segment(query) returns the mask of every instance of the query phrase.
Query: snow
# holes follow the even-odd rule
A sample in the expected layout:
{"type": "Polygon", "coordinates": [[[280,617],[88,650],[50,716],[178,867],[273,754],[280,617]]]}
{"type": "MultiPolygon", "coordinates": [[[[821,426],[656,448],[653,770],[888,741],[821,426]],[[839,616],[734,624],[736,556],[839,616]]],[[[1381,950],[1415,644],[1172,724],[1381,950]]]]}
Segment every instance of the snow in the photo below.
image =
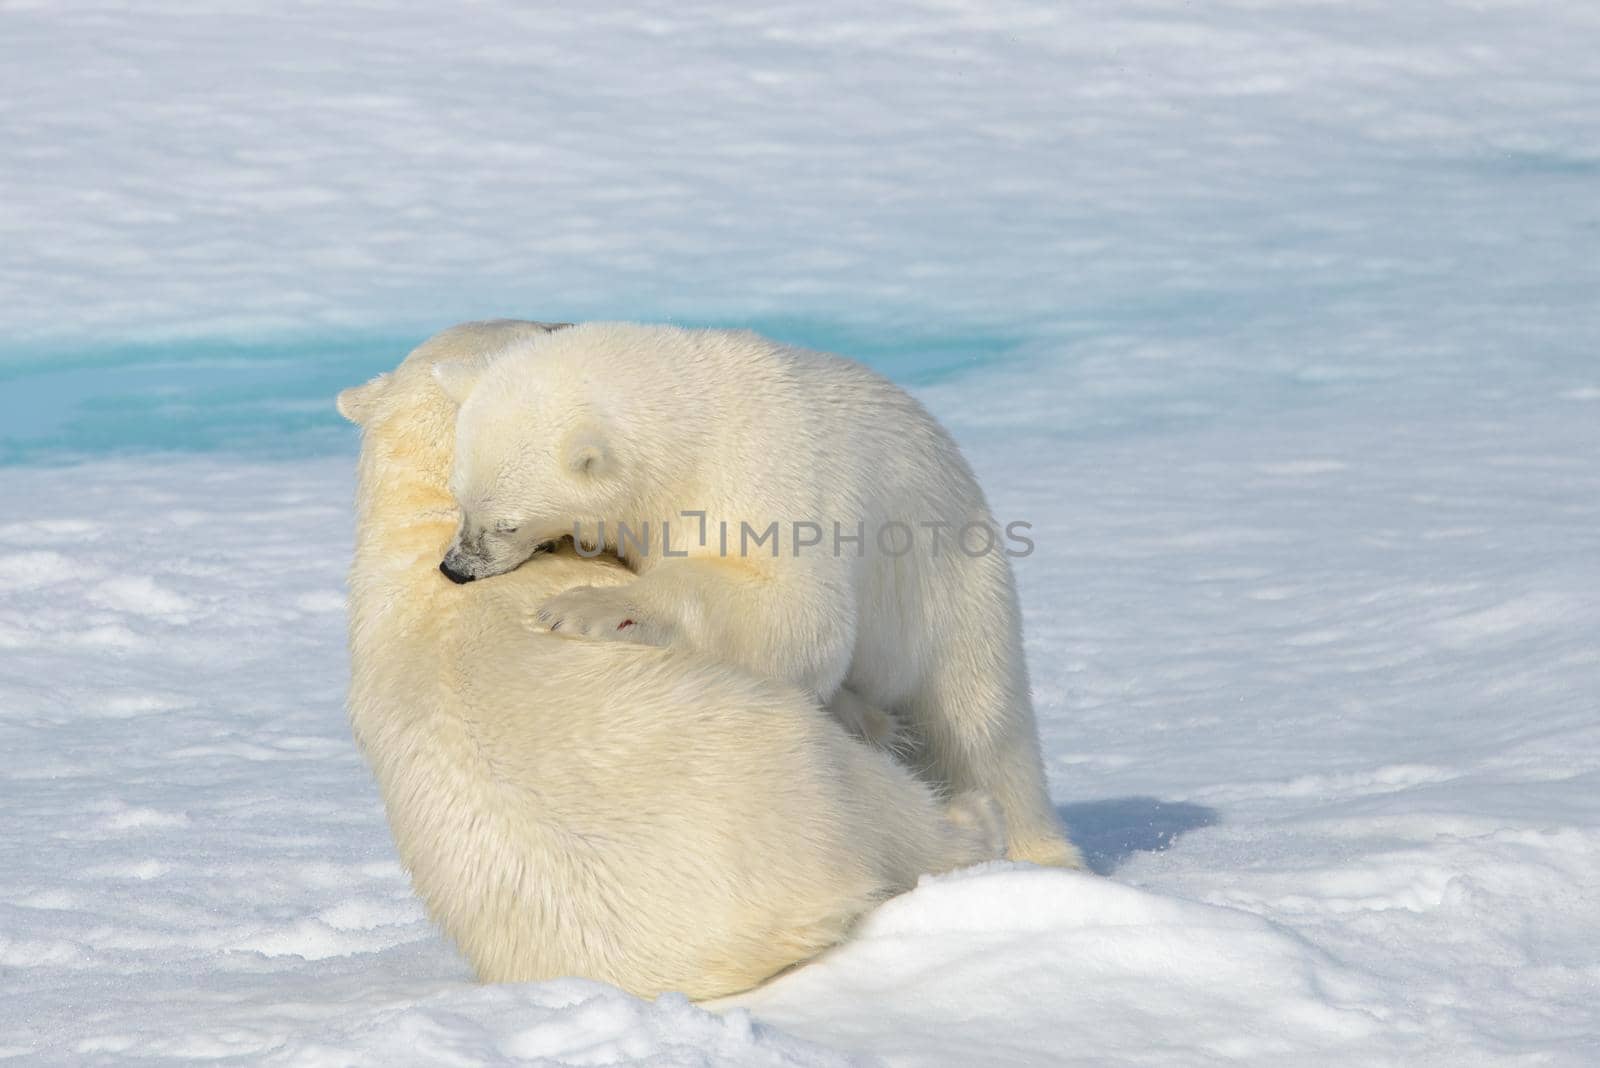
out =
{"type": "MultiPolygon", "coordinates": [[[[1243,313],[1354,329],[1307,371],[1342,379],[1422,356],[1470,324],[1448,322],[1469,285],[1480,309],[1512,316],[1500,332],[1561,334],[1540,310],[1581,306],[1597,275],[1581,233],[1593,233],[1595,77],[1588,62],[1600,23],[1593,4],[1528,0],[1470,4],[1235,0],[1192,9],[1171,0],[1103,0],[1074,4],[902,0],[865,15],[855,3],[520,5],[488,1],[459,14],[391,0],[356,5],[140,3],[137,13],[99,2],[11,3],[0,42],[6,152],[0,159],[0,315],[7,337],[57,345],[103,336],[211,336],[353,327],[416,328],[524,307],[581,317],[818,318],[947,334],[953,325],[1052,325],[1111,349],[1117,334],[1153,317],[1174,325],[1243,313]],[[1539,292],[1505,259],[1538,260],[1539,292]]],[[[1264,374],[1304,342],[1305,322],[1291,336],[1264,331],[1248,361],[1264,374]]]]}
{"type": "Polygon", "coordinates": [[[1594,1063],[1600,1053],[1600,298],[1595,8],[1584,3],[959,4],[879,6],[645,4],[537,11],[491,1],[462,12],[377,2],[357,6],[0,4],[0,488],[0,1056],[25,1064],[204,1059],[341,1064],[645,1064],[1594,1063]],[[964,443],[1002,520],[1030,521],[1037,551],[1017,564],[1045,751],[1056,798],[1097,875],[998,865],[932,879],[869,916],[854,940],[758,991],[712,1006],[635,999],[589,981],[481,988],[425,920],[393,856],[377,798],[344,724],[343,572],[349,556],[353,439],[331,413],[332,392],[385,367],[434,327],[481,313],[736,322],[863,356],[913,386],[964,443]]]}
{"type": "Polygon", "coordinates": [[[1526,1055],[1582,1064],[1597,1047],[1594,892],[1600,885],[1600,651],[1599,480],[1588,413],[1557,408],[1439,417],[1422,432],[1385,411],[1334,407],[1318,417],[1082,442],[1015,469],[1010,435],[970,434],[972,456],[994,485],[1001,514],[1035,517],[1038,551],[1019,565],[1046,749],[1062,807],[1101,878],[1007,866],[935,879],[872,916],[854,942],[713,1014],[670,999],[650,1005],[588,983],[481,989],[427,924],[392,856],[377,799],[343,726],[342,573],[349,546],[349,459],[263,464],[205,458],[10,471],[7,482],[28,513],[0,526],[2,745],[14,760],[3,790],[11,828],[0,873],[0,1046],[65,1061],[94,1051],[384,1064],[410,1049],[432,1064],[543,1056],[565,1063],[831,1064],[867,1054],[906,1064],[1194,1061],[1485,1061],[1526,1055]]]}

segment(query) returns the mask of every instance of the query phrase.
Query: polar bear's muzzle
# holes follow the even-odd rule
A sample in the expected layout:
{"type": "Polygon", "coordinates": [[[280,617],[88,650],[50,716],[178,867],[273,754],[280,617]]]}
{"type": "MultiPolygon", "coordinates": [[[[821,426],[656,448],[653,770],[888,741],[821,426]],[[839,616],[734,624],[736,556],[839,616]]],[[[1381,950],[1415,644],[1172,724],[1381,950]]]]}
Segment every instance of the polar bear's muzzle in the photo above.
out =
{"type": "Polygon", "coordinates": [[[439,564],[439,571],[453,583],[464,584],[474,581],[476,576],[454,569],[448,557],[439,564]]]}
{"type": "Polygon", "coordinates": [[[491,559],[480,553],[475,553],[459,545],[454,545],[448,550],[439,566],[439,571],[453,583],[464,584],[513,570],[528,559],[554,550],[557,544],[551,541],[536,543],[530,550],[508,556],[503,560],[491,559]]]}
{"type": "Polygon", "coordinates": [[[438,570],[452,582],[458,584],[465,584],[497,573],[483,554],[464,547],[459,542],[450,547],[445,554],[438,570]]]}

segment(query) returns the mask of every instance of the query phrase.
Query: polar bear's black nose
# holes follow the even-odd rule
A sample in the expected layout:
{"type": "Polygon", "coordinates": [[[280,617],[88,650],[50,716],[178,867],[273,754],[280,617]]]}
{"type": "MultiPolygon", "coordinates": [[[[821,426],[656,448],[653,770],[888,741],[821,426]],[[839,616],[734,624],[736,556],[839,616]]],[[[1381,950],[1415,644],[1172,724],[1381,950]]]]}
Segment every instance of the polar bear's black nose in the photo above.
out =
{"type": "Polygon", "coordinates": [[[475,576],[454,570],[447,561],[443,561],[439,566],[440,572],[452,582],[458,584],[465,584],[474,581],[475,576]]]}

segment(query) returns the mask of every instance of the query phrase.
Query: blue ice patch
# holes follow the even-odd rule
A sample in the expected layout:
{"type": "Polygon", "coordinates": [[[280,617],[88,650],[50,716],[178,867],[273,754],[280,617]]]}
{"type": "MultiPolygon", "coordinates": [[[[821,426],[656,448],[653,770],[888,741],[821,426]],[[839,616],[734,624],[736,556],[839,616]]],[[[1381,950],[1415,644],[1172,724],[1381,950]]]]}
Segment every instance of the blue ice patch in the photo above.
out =
{"type": "MultiPolygon", "coordinates": [[[[423,336],[351,336],[259,341],[188,341],[132,344],[91,349],[0,355],[0,465],[65,462],[92,457],[157,453],[228,453],[267,460],[354,452],[356,433],[334,411],[336,392],[394,366],[423,336]]],[[[796,320],[717,324],[749,327],[787,342],[851,355],[908,385],[931,383],[1004,359],[1018,347],[1016,338],[972,334],[914,337],[796,320]]]]}

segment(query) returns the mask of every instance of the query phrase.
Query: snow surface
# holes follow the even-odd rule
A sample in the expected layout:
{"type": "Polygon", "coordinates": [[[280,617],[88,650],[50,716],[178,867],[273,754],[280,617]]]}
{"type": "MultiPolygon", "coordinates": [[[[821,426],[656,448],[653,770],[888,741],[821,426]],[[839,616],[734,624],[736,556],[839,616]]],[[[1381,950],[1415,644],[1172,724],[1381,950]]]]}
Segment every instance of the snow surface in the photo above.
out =
{"type": "Polygon", "coordinates": [[[639,1064],[1594,1063],[1600,1060],[1600,490],[1600,10],[1587,3],[1131,3],[1070,4],[472,6],[0,4],[0,464],[0,928],[0,1056],[31,1064],[218,1058],[300,1064],[639,1064]],[[727,1005],[640,1001],[588,981],[478,988],[410,895],[343,717],[343,573],[349,553],[352,436],[334,423],[330,397],[448,321],[480,314],[733,321],[864,355],[915,387],[966,446],[1002,518],[1033,522],[1038,551],[1018,564],[1042,733],[1056,797],[1099,876],[996,866],[932,879],[872,915],[852,943],[727,1005]]]}

